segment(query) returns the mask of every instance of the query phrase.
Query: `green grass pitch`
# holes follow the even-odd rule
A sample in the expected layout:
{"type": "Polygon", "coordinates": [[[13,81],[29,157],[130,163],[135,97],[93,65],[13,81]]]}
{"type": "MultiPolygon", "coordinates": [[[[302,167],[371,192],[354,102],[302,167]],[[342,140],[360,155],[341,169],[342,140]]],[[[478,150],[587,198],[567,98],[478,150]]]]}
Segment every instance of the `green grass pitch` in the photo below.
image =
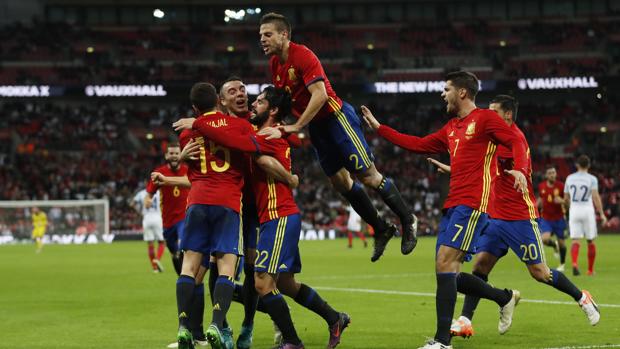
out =
{"type": "MultiPolygon", "coordinates": [[[[0,246],[0,348],[81,348],[113,349],[144,348],[163,348],[175,339],[176,331],[175,275],[166,252],[164,259],[166,270],[162,275],[150,272],[145,243],[120,242],[111,244],[69,246],[47,245],[41,254],[35,254],[33,245],[0,246]]],[[[422,238],[412,256],[401,256],[398,239],[392,241],[385,256],[376,264],[369,261],[371,250],[362,248],[360,241],[355,239],[353,249],[346,249],[346,240],[301,242],[303,270],[298,279],[316,288],[333,307],[351,314],[352,324],[344,334],[340,348],[416,348],[435,333],[435,315],[434,238],[422,238]]],[[[501,337],[497,332],[498,309],[495,305],[483,300],[476,314],[474,324],[476,335],[470,339],[454,338],[453,348],[542,348],[571,346],[580,347],[620,347],[620,236],[602,236],[597,241],[598,252],[595,277],[568,275],[579,287],[590,290],[601,307],[602,319],[598,326],[591,327],[580,309],[569,297],[531,279],[523,265],[511,253],[499,263],[490,280],[495,286],[520,289],[524,300],[517,308],[511,330],[501,337]],[[536,303],[527,300],[570,302],[570,304],[536,303]]],[[[327,327],[322,319],[299,306],[287,298],[298,331],[307,348],[324,348],[328,337],[327,327]]],[[[266,315],[258,313],[256,318],[254,348],[271,348],[273,333],[271,322],[266,315]]],[[[228,316],[237,337],[243,312],[241,305],[233,304],[228,316]]],[[[580,261],[582,272],[586,269],[586,248],[582,244],[580,261]]],[[[558,265],[551,252],[546,250],[551,267],[558,265]]],[[[459,298],[456,313],[457,317],[463,301],[459,298]]],[[[205,319],[210,320],[210,311],[207,307],[205,319]]],[[[471,270],[471,265],[466,263],[464,270],[471,270]]]]}

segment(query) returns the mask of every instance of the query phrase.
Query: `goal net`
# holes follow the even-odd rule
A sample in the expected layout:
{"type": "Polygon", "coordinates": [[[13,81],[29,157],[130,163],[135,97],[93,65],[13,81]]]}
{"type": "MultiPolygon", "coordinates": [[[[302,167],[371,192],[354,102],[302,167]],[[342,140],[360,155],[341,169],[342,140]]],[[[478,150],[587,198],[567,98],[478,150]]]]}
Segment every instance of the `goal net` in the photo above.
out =
{"type": "Polygon", "coordinates": [[[45,213],[47,217],[47,224],[44,238],[46,242],[66,244],[73,243],[84,243],[111,242],[114,236],[110,235],[109,216],[109,203],[107,199],[99,199],[95,200],[49,200],[21,201],[0,201],[0,244],[4,244],[30,240],[33,229],[33,222],[32,217],[35,206],[40,211],[45,213]]]}

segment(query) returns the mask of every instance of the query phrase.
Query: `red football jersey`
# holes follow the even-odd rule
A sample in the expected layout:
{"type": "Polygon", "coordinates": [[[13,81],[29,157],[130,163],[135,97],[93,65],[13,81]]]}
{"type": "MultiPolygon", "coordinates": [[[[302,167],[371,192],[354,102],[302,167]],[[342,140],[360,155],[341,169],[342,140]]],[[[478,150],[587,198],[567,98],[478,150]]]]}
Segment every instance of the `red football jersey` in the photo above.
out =
{"type": "Polygon", "coordinates": [[[562,205],[554,203],[554,197],[558,196],[562,198],[564,191],[564,184],[557,180],[550,186],[546,180],[539,184],[539,194],[541,198],[542,202],[542,216],[545,220],[554,221],[562,219],[564,216],[564,210],[562,205]]]}
{"type": "Polygon", "coordinates": [[[475,108],[469,115],[461,119],[453,118],[440,130],[425,137],[419,137],[402,134],[384,125],[379,128],[378,133],[387,140],[410,151],[421,153],[440,153],[449,152],[451,167],[449,194],[444,204],[444,208],[462,205],[487,213],[491,191],[492,171],[497,171],[493,163],[497,144],[502,144],[512,149],[516,164],[515,168],[527,175],[527,158],[525,149],[514,133],[502,119],[492,110],[475,108]]]}
{"type": "Polygon", "coordinates": [[[504,220],[527,220],[539,218],[539,214],[536,205],[536,198],[534,193],[531,175],[531,159],[529,156],[529,147],[526,139],[524,135],[517,125],[513,123],[510,127],[517,136],[519,140],[527,150],[528,159],[527,176],[528,192],[522,193],[514,189],[514,177],[508,174],[504,173],[504,170],[512,170],[514,164],[512,151],[503,145],[498,145],[497,154],[497,171],[492,180],[492,203],[488,214],[493,218],[504,220]]]}
{"type": "Polygon", "coordinates": [[[332,88],[330,83],[317,56],[306,46],[290,42],[289,45],[287,61],[282,63],[276,55],[272,56],[270,60],[270,66],[272,77],[272,82],[275,87],[285,89],[291,94],[292,100],[292,110],[294,115],[300,117],[306,109],[311,96],[307,87],[313,83],[322,80],[325,85],[326,91],[329,97],[329,101],[323,106],[312,120],[319,120],[330,116],[335,110],[339,110],[342,105],[342,101],[338,97],[332,88]]]}
{"type": "MultiPolygon", "coordinates": [[[[158,189],[160,192],[160,207],[162,214],[163,226],[165,229],[172,226],[185,218],[185,214],[189,189],[188,187],[174,186],[159,186],[151,181],[149,181],[146,189],[148,193],[155,194],[158,189]]],[[[174,170],[167,164],[157,168],[152,172],[159,172],[166,176],[182,177],[188,174],[188,167],[184,164],[180,164],[178,168],[174,170]]]]}
{"type": "MultiPolygon", "coordinates": [[[[253,163],[252,170],[252,185],[256,199],[256,205],[259,216],[259,220],[261,224],[277,218],[294,214],[299,213],[299,209],[294,200],[292,191],[287,184],[277,181],[273,177],[268,175],[257,165],[253,163]]],[[[269,153],[275,158],[289,171],[291,170],[290,148],[288,142],[282,139],[267,140],[263,137],[258,137],[257,140],[260,146],[261,152],[269,153]]]]}
{"type": "Polygon", "coordinates": [[[180,136],[180,144],[182,148],[192,139],[201,144],[199,160],[188,161],[188,177],[192,185],[188,197],[188,206],[194,204],[203,204],[224,206],[240,212],[241,206],[242,188],[244,184],[244,175],[247,168],[248,159],[244,153],[224,147],[205,137],[195,128],[201,124],[207,124],[212,127],[240,134],[248,134],[253,131],[251,125],[245,120],[213,111],[203,114],[196,119],[193,130],[184,130],[180,136]]]}

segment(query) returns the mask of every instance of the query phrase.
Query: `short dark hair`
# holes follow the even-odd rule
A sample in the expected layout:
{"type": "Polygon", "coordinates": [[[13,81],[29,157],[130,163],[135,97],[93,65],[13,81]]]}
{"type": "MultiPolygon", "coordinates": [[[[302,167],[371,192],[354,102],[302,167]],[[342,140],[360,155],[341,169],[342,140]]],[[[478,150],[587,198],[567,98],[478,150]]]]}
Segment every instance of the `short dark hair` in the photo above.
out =
{"type": "Polygon", "coordinates": [[[194,84],[190,92],[190,100],[192,105],[201,112],[211,111],[216,107],[218,99],[217,93],[215,88],[212,84],[204,82],[200,82],[195,84],[194,84]]]}
{"type": "Polygon", "coordinates": [[[556,168],[554,164],[549,164],[545,167],[545,171],[549,171],[549,170],[553,169],[555,170],[556,168]]]}
{"type": "Polygon", "coordinates": [[[479,90],[479,80],[476,75],[470,72],[464,71],[457,71],[446,74],[445,81],[451,81],[453,85],[457,88],[462,88],[466,89],[471,99],[474,100],[479,90]]]}
{"type": "Polygon", "coordinates": [[[177,147],[180,148],[180,145],[178,141],[171,141],[167,144],[166,148],[173,148],[177,147]]]}
{"type": "Polygon", "coordinates": [[[496,96],[492,99],[490,103],[495,103],[499,104],[501,109],[505,111],[511,111],[513,115],[512,117],[513,121],[516,121],[519,103],[515,98],[509,95],[503,95],[501,94],[496,96]]]}
{"type": "Polygon", "coordinates": [[[289,115],[291,111],[291,97],[290,93],[283,89],[272,86],[268,86],[263,89],[262,94],[264,94],[264,98],[269,104],[269,108],[278,108],[278,112],[276,116],[276,121],[281,122],[283,118],[289,115]]]}
{"type": "Polygon", "coordinates": [[[228,77],[227,79],[223,81],[220,87],[220,89],[219,93],[222,94],[223,92],[223,90],[222,90],[225,84],[232,81],[238,81],[243,82],[243,80],[238,76],[233,76],[235,75],[228,77]]]}
{"type": "Polygon", "coordinates": [[[577,158],[576,163],[582,168],[589,168],[590,166],[590,160],[588,156],[586,155],[581,155],[577,158]]]}
{"type": "Polygon", "coordinates": [[[266,14],[262,17],[260,21],[260,25],[271,23],[275,24],[277,31],[287,31],[289,40],[291,38],[292,30],[291,24],[285,16],[281,14],[272,12],[266,14]]]}

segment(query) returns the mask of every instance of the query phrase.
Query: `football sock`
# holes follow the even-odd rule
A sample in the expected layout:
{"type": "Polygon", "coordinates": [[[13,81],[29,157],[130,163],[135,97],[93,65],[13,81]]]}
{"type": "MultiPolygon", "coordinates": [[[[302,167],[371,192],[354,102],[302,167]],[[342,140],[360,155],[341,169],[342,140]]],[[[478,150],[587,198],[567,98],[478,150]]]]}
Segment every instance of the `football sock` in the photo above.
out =
{"type": "Polygon", "coordinates": [[[217,278],[214,290],[213,297],[214,302],[213,307],[213,313],[212,322],[220,329],[224,328],[224,323],[226,315],[231,303],[232,299],[232,295],[234,288],[234,283],[231,277],[222,275],[217,278]]]}
{"type": "Polygon", "coordinates": [[[393,181],[387,177],[383,177],[381,182],[379,186],[375,189],[379,194],[388,207],[398,216],[400,220],[402,225],[409,224],[412,222],[412,218],[411,213],[403,199],[399,191],[393,181]]]}
{"type": "Polygon", "coordinates": [[[156,270],[157,270],[157,266],[153,261],[155,258],[154,246],[152,242],[149,242],[148,245],[148,251],[149,261],[151,264],[153,269],[156,270]]]}
{"type": "Polygon", "coordinates": [[[588,272],[593,272],[593,270],[596,254],[596,247],[594,243],[595,242],[589,242],[588,245],[588,272]]]}
{"type": "Polygon", "coordinates": [[[388,227],[387,223],[380,217],[378,211],[373,205],[368,195],[359,183],[355,182],[352,187],[348,192],[341,194],[347,199],[354,209],[362,218],[362,219],[373,227],[376,233],[380,233],[386,230],[388,227]]]}
{"type": "Polygon", "coordinates": [[[294,299],[297,303],[301,305],[314,312],[320,316],[326,321],[329,326],[333,325],[339,318],[339,313],[334,310],[328,303],[324,301],[316,291],[312,288],[302,283],[298,292],[294,299]]]}
{"type": "Polygon", "coordinates": [[[282,333],[284,343],[289,343],[295,345],[299,345],[301,341],[298,336],[292,321],[289,308],[283,297],[277,289],[261,297],[267,313],[269,314],[271,318],[276,324],[282,333]]]}
{"type": "Polygon", "coordinates": [[[561,264],[565,264],[566,259],[567,249],[565,245],[559,247],[560,261],[561,264]]]}
{"type": "Polygon", "coordinates": [[[439,342],[445,345],[449,345],[451,340],[450,329],[451,323],[453,316],[457,296],[456,273],[437,273],[436,278],[437,282],[436,303],[437,327],[434,339],[439,342]]]}
{"type": "Polygon", "coordinates": [[[233,294],[233,301],[242,304],[244,304],[243,293],[243,285],[235,282],[235,284],[233,294]]]}
{"type": "Polygon", "coordinates": [[[204,284],[195,285],[195,286],[191,303],[191,306],[189,314],[189,328],[191,331],[194,338],[200,338],[204,337],[203,324],[205,301],[205,293],[204,284]]]}
{"type": "Polygon", "coordinates": [[[350,231],[349,230],[347,234],[348,236],[348,247],[352,247],[353,233],[350,231]]]}
{"type": "Polygon", "coordinates": [[[356,232],[357,235],[362,241],[363,242],[365,243],[366,242],[366,238],[363,232],[356,232]]]}
{"type": "Polygon", "coordinates": [[[193,277],[185,275],[181,275],[177,280],[176,285],[177,307],[178,312],[179,326],[182,326],[189,329],[189,317],[191,304],[194,291],[195,287],[195,281],[193,277]]]}
{"type": "MultiPolygon", "coordinates": [[[[469,320],[473,320],[474,312],[478,305],[480,298],[472,295],[466,294],[462,310],[461,315],[468,318],[469,320]]],[[[488,280],[488,275],[476,272],[473,272],[473,275],[479,278],[485,282],[489,281],[488,280]]]]}
{"type": "MultiPolygon", "coordinates": [[[[214,302],[214,298],[213,298],[215,287],[216,282],[219,276],[219,273],[216,262],[209,262],[209,278],[208,282],[209,286],[209,291],[211,303],[213,306],[214,302]]],[[[223,323],[223,328],[229,327],[229,326],[225,317],[223,323]]],[[[242,303],[242,300],[238,302],[242,303]]]]}
{"type": "Polygon", "coordinates": [[[562,273],[554,269],[551,269],[551,279],[546,283],[552,286],[558,290],[567,294],[571,296],[575,301],[579,301],[582,295],[582,292],[562,273]]]}
{"type": "Polygon", "coordinates": [[[572,263],[573,267],[577,267],[578,265],[578,259],[579,253],[580,243],[576,241],[574,241],[571,246],[571,251],[572,263]]]}
{"type": "Polygon", "coordinates": [[[255,288],[254,269],[254,265],[250,264],[244,264],[244,272],[245,276],[243,285],[243,289],[242,293],[243,297],[244,309],[245,314],[243,322],[243,326],[252,325],[253,323],[256,310],[258,298],[258,295],[255,288]]]}
{"type": "Polygon", "coordinates": [[[505,289],[501,289],[493,287],[482,279],[474,275],[462,272],[457,275],[456,280],[457,288],[458,292],[468,295],[472,295],[476,297],[483,298],[495,301],[500,307],[504,306],[512,299],[512,291],[505,289]]]}
{"type": "Polygon", "coordinates": [[[182,266],[182,260],[183,254],[178,251],[172,254],[172,263],[176,273],[179,275],[181,274],[182,266]]]}
{"type": "Polygon", "coordinates": [[[213,298],[215,286],[217,280],[219,276],[217,265],[215,262],[210,262],[209,265],[209,275],[208,284],[211,302],[212,305],[213,303],[213,298]]]}
{"type": "Polygon", "coordinates": [[[165,243],[163,241],[159,241],[158,243],[157,258],[159,260],[161,260],[161,258],[164,252],[165,247],[165,243]]]}

